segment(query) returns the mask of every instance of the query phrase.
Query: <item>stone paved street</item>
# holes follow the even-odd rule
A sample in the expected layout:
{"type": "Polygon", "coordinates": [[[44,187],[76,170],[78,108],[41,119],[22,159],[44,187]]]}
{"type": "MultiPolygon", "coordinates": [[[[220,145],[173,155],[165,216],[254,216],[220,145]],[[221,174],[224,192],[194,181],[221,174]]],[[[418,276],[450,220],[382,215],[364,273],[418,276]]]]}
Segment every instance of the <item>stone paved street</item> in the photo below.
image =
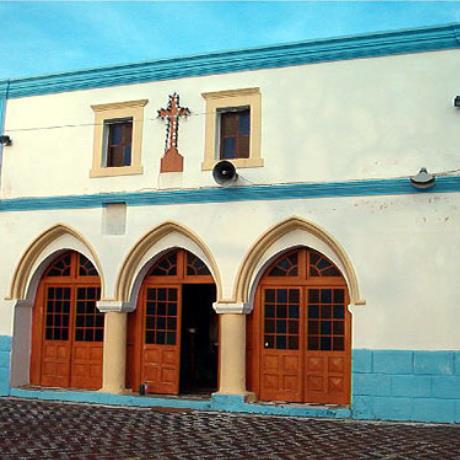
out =
{"type": "Polygon", "coordinates": [[[460,426],[374,423],[337,420],[319,420],[216,413],[177,411],[171,412],[158,409],[119,408],[0,398],[0,459],[216,459],[247,459],[251,458],[282,459],[361,459],[460,459],[460,426]]]}

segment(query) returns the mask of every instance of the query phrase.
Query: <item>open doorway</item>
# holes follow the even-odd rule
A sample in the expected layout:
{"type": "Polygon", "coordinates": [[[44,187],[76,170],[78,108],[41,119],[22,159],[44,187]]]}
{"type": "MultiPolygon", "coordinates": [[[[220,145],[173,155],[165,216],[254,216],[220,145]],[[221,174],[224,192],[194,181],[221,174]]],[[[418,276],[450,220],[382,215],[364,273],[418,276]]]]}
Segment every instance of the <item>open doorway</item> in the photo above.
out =
{"type": "Polygon", "coordinates": [[[218,321],[212,305],[216,298],[216,289],[212,275],[206,265],[195,255],[183,249],[177,249],[166,252],[152,267],[146,275],[140,289],[136,310],[128,315],[127,355],[126,383],[128,388],[138,391],[152,394],[175,395],[183,394],[208,395],[217,389],[218,353],[218,321]]]}
{"type": "Polygon", "coordinates": [[[218,317],[211,304],[216,300],[216,289],[214,284],[182,284],[182,329],[181,352],[180,393],[207,395],[217,390],[218,358],[218,317]]]}

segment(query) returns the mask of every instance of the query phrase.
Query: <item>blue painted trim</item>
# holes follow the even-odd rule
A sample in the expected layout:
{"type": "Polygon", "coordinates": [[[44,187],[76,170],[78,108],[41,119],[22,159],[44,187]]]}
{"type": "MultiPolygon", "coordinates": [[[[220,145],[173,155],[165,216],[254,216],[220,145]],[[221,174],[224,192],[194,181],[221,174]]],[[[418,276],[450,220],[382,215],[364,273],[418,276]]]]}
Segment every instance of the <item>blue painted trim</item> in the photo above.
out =
{"type": "MultiPolygon", "coordinates": [[[[4,82],[0,82],[0,136],[4,133],[6,110],[10,82],[8,81],[4,82]]],[[[0,144],[0,178],[1,176],[3,160],[3,145],[0,144]]]]}
{"type": "Polygon", "coordinates": [[[460,350],[427,351],[423,350],[376,350],[354,349],[352,355],[353,364],[352,399],[352,417],[359,419],[373,419],[447,423],[460,423],[460,376],[457,367],[460,350]]]}
{"type": "Polygon", "coordinates": [[[93,391],[77,391],[55,390],[31,390],[19,388],[12,388],[10,392],[10,396],[25,398],[60,401],[77,402],[83,402],[101,404],[129,406],[148,407],[183,408],[202,410],[210,410],[210,400],[198,400],[178,398],[170,398],[145,396],[117,395],[103,392],[93,391]]]}
{"type": "Polygon", "coordinates": [[[334,198],[364,196],[399,195],[426,193],[445,193],[460,192],[460,176],[437,177],[435,186],[428,190],[418,190],[412,187],[407,178],[371,180],[343,182],[279,184],[273,185],[259,185],[224,188],[211,187],[207,188],[145,192],[109,193],[47,197],[35,197],[8,199],[0,200],[0,212],[44,210],[98,208],[111,203],[125,202],[129,206],[145,206],[214,203],[246,201],[260,201],[302,199],[334,198]]]}
{"type": "MultiPolygon", "coordinates": [[[[0,383],[6,385],[7,391],[0,394],[24,398],[127,406],[154,407],[235,412],[257,414],[308,417],[370,419],[448,423],[460,423],[460,369],[456,368],[460,361],[460,351],[385,350],[354,349],[352,353],[353,369],[352,408],[312,406],[301,404],[279,404],[249,403],[245,401],[243,396],[214,393],[210,399],[205,400],[132,395],[115,395],[107,393],[90,391],[71,391],[46,389],[36,390],[8,387],[9,378],[0,383]]],[[[11,337],[0,337],[0,352],[11,350],[11,337]]],[[[0,364],[4,354],[0,354],[0,364]]]]}
{"type": "Polygon", "coordinates": [[[0,396],[5,396],[9,394],[10,388],[10,361],[12,342],[12,337],[0,335],[0,396]]]}
{"type": "Polygon", "coordinates": [[[174,79],[224,73],[282,67],[305,64],[362,58],[460,48],[460,23],[439,26],[325,39],[313,40],[296,43],[265,47],[159,60],[150,62],[85,70],[59,74],[12,80],[9,98],[14,98],[77,90],[174,79]]]}
{"type": "Polygon", "coordinates": [[[6,105],[6,101],[8,97],[9,87],[10,84],[8,80],[7,82],[0,82],[0,134],[3,134],[5,118],[6,105]]]}
{"type": "Polygon", "coordinates": [[[251,403],[246,403],[243,397],[238,395],[214,394],[211,399],[203,400],[132,395],[116,395],[102,392],[86,391],[42,390],[32,390],[12,387],[10,395],[15,397],[46,400],[89,403],[124,406],[152,407],[221,411],[257,414],[328,418],[349,418],[351,414],[350,410],[346,408],[335,408],[301,405],[275,405],[251,403]]]}
{"type": "Polygon", "coordinates": [[[245,402],[243,397],[238,395],[230,395],[217,393],[213,395],[211,402],[211,409],[232,412],[271,415],[306,417],[321,418],[348,418],[352,415],[350,409],[343,407],[310,406],[305,404],[277,404],[249,403],[245,402]]]}

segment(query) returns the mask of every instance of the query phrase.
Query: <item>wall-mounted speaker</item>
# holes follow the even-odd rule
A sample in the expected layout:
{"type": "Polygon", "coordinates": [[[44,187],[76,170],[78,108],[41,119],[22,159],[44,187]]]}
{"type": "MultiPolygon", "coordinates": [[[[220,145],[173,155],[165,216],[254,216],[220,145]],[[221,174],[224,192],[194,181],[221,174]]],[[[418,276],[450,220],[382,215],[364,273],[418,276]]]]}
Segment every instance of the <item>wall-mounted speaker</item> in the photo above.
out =
{"type": "Polygon", "coordinates": [[[423,168],[420,169],[419,173],[415,176],[410,177],[410,181],[412,186],[419,189],[427,189],[432,187],[435,183],[435,176],[429,173],[428,173],[427,169],[423,167],[423,168]]]}
{"type": "Polygon", "coordinates": [[[214,180],[220,185],[225,186],[229,186],[237,181],[238,175],[235,166],[229,161],[224,160],[219,162],[213,167],[212,173],[214,180]]]}
{"type": "Polygon", "coordinates": [[[7,146],[11,146],[12,144],[12,140],[10,136],[6,135],[1,135],[0,138],[0,145],[7,146]]]}

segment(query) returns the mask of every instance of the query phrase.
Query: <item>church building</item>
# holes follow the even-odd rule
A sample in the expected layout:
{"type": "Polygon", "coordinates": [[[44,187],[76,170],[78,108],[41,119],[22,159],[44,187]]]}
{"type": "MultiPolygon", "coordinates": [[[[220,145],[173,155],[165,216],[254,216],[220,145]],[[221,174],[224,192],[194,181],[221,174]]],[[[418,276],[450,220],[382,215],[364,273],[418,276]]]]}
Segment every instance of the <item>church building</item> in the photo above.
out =
{"type": "Polygon", "coordinates": [[[244,50],[199,55],[0,82],[0,395],[109,404],[185,408],[296,416],[460,423],[460,301],[457,295],[460,251],[460,24],[308,41],[244,50]]]}

